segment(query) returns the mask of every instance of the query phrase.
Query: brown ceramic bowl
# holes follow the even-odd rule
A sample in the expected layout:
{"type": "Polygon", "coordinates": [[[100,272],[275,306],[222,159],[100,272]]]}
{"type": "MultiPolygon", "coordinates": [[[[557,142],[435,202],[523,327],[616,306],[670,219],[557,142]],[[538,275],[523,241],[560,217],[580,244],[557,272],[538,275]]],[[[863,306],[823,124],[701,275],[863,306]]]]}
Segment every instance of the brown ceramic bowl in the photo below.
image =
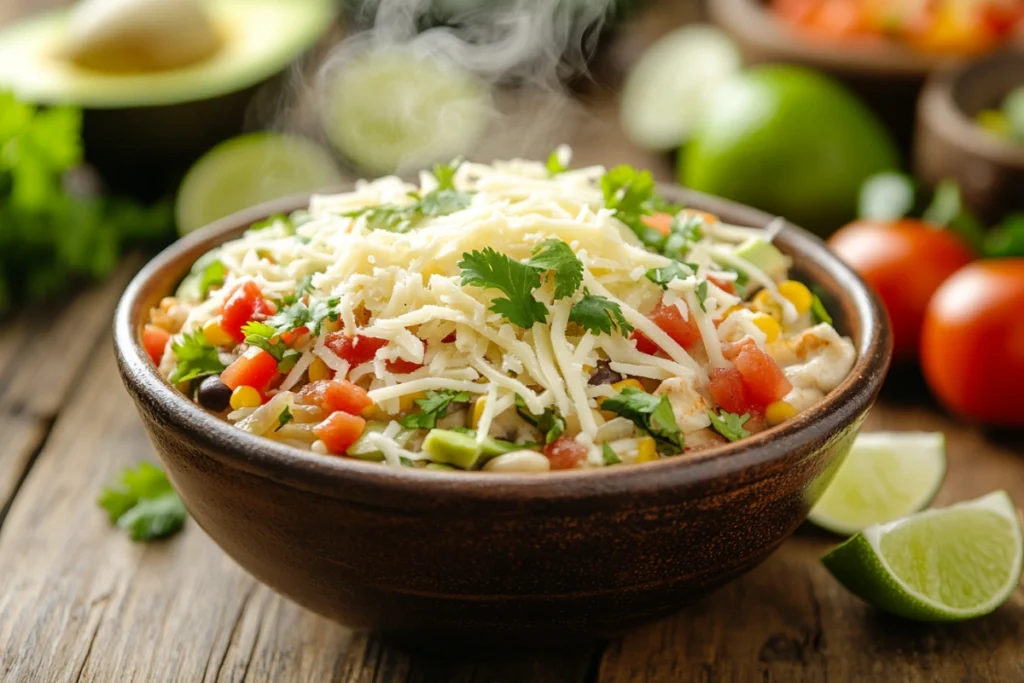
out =
{"type": "Polygon", "coordinates": [[[928,82],[919,102],[917,137],[914,154],[916,171],[926,181],[933,184],[944,178],[954,178],[960,185],[965,201],[977,212],[988,220],[997,220],[1007,211],[1024,209],[1024,144],[998,138],[975,124],[975,117],[981,110],[998,108],[1004,96],[1015,87],[1024,85],[1024,52],[1001,52],[977,62],[954,66],[936,73],[928,82]]]}
{"type": "Polygon", "coordinates": [[[713,19],[737,41],[748,64],[775,62],[793,63],[821,70],[839,79],[866,100],[892,130],[905,149],[910,148],[916,100],[926,77],[933,69],[949,60],[947,56],[921,53],[894,42],[880,42],[869,45],[853,45],[840,41],[816,40],[790,26],[770,11],[768,0],[709,0],[709,11],[713,19]]]}
{"type": "MultiPolygon", "coordinates": [[[[306,206],[306,198],[272,204],[227,218],[182,240],[155,258],[129,285],[115,313],[115,345],[120,371],[166,470],[195,520],[229,555],[261,581],[304,606],[354,628],[375,629],[414,642],[458,644],[527,642],[535,645],[609,635],[669,613],[758,564],[798,527],[843,459],[881,385],[892,353],[888,322],[874,294],[815,237],[788,225],[775,242],[795,259],[797,276],[820,286],[841,330],[853,338],[859,356],[851,375],[816,408],[783,425],[732,445],[642,465],[531,476],[415,470],[318,455],[243,433],[192,404],[160,377],[138,342],[148,309],[174,288],[200,254],[236,236],[257,218],[306,206]]],[[[743,206],[675,188],[664,188],[666,196],[741,224],[765,226],[772,217],[743,206]]]]}

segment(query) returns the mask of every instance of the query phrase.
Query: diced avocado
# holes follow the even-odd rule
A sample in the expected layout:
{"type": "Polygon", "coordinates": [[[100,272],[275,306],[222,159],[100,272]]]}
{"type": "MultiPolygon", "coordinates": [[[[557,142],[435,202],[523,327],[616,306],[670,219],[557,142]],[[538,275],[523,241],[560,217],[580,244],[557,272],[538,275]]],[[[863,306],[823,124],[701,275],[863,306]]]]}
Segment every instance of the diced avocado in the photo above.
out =
{"type": "Polygon", "coordinates": [[[455,471],[458,469],[447,464],[435,463],[429,463],[423,468],[427,470],[444,471],[455,471]]]}
{"type": "Polygon", "coordinates": [[[481,445],[481,449],[482,455],[485,460],[510,452],[521,449],[522,446],[511,442],[491,437],[487,437],[481,445]]]}
{"type": "MultiPolygon", "coordinates": [[[[350,457],[371,461],[380,461],[384,460],[384,454],[365,437],[369,434],[382,433],[388,426],[388,422],[371,421],[366,424],[362,435],[345,453],[350,457]]],[[[413,434],[412,430],[402,429],[392,438],[399,446],[404,447],[413,434]]]]}
{"type": "Polygon", "coordinates": [[[752,265],[761,270],[774,279],[780,279],[785,276],[788,265],[788,260],[775,246],[759,237],[751,237],[739,245],[734,252],[736,256],[747,261],[752,265]]]}
{"type": "Polygon", "coordinates": [[[423,443],[422,449],[433,461],[451,465],[465,470],[474,469],[480,467],[484,460],[481,445],[477,443],[475,436],[450,430],[438,429],[433,429],[428,434],[423,443]]]}

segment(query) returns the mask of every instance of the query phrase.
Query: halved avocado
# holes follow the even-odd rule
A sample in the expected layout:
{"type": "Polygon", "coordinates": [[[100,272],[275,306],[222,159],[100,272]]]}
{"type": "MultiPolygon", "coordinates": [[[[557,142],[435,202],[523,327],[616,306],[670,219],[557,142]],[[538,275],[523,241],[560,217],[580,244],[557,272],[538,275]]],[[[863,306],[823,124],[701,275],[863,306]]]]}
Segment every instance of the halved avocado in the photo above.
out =
{"type": "Polygon", "coordinates": [[[335,17],[331,0],[211,0],[203,5],[220,39],[218,46],[201,59],[177,68],[147,69],[128,64],[113,70],[85,66],[65,56],[72,12],[60,11],[25,20],[0,32],[0,89],[11,89],[19,99],[38,104],[65,104],[84,108],[83,134],[87,160],[97,167],[111,189],[151,198],[169,190],[189,165],[213,145],[242,131],[247,109],[257,87],[283,71],[325,33],[335,17]]]}

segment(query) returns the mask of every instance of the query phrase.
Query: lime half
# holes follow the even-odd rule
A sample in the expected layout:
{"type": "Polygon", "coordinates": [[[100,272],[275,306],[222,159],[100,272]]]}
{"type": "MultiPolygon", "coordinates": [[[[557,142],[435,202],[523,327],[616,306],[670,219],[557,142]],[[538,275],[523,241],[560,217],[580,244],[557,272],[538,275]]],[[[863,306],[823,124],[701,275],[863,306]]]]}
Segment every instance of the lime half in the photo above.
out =
{"type": "Polygon", "coordinates": [[[269,132],[248,134],[228,140],[214,147],[196,162],[183,180],[176,202],[176,215],[179,233],[183,235],[237,211],[268,201],[304,192],[327,189],[341,184],[342,178],[330,154],[324,149],[306,138],[269,132]]]}
{"type": "Polygon", "coordinates": [[[877,608],[906,618],[923,621],[961,621],[990,613],[1007,600],[1019,585],[1024,556],[1020,518],[1009,496],[1002,490],[975,500],[940,509],[928,510],[895,522],[871,527],[857,534],[823,557],[822,563],[846,588],[877,608]]]}
{"type": "Polygon", "coordinates": [[[807,519],[816,525],[839,535],[849,535],[873,525],[892,521],[923,509],[932,501],[942,483],[946,469],[945,439],[941,433],[912,432],[874,432],[859,435],[846,459],[807,519]]]}

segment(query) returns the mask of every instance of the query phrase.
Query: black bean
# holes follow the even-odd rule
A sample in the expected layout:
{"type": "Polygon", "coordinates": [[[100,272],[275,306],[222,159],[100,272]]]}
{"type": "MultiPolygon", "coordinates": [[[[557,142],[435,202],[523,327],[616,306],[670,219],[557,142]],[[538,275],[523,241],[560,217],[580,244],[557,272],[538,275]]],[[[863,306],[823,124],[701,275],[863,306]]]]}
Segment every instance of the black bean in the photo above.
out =
{"type": "Polygon", "coordinates": [[[624,378],[621,374],[610,369],[609,365],[609,361],[599,360],[597,368],[590,378],[588,384],[592,386],[615,383],[620,381],[624,378]]]}
{"type": "Polygon", "coordinates": [[[232,393],[231,389],[221,381],[220,377],[216,375],[212,375],[203,379],[199,387],[197,394],[197,399],[200,405],[209,410],[216,412],[220,412],[224,410],[229,406],[232,393]]]}

